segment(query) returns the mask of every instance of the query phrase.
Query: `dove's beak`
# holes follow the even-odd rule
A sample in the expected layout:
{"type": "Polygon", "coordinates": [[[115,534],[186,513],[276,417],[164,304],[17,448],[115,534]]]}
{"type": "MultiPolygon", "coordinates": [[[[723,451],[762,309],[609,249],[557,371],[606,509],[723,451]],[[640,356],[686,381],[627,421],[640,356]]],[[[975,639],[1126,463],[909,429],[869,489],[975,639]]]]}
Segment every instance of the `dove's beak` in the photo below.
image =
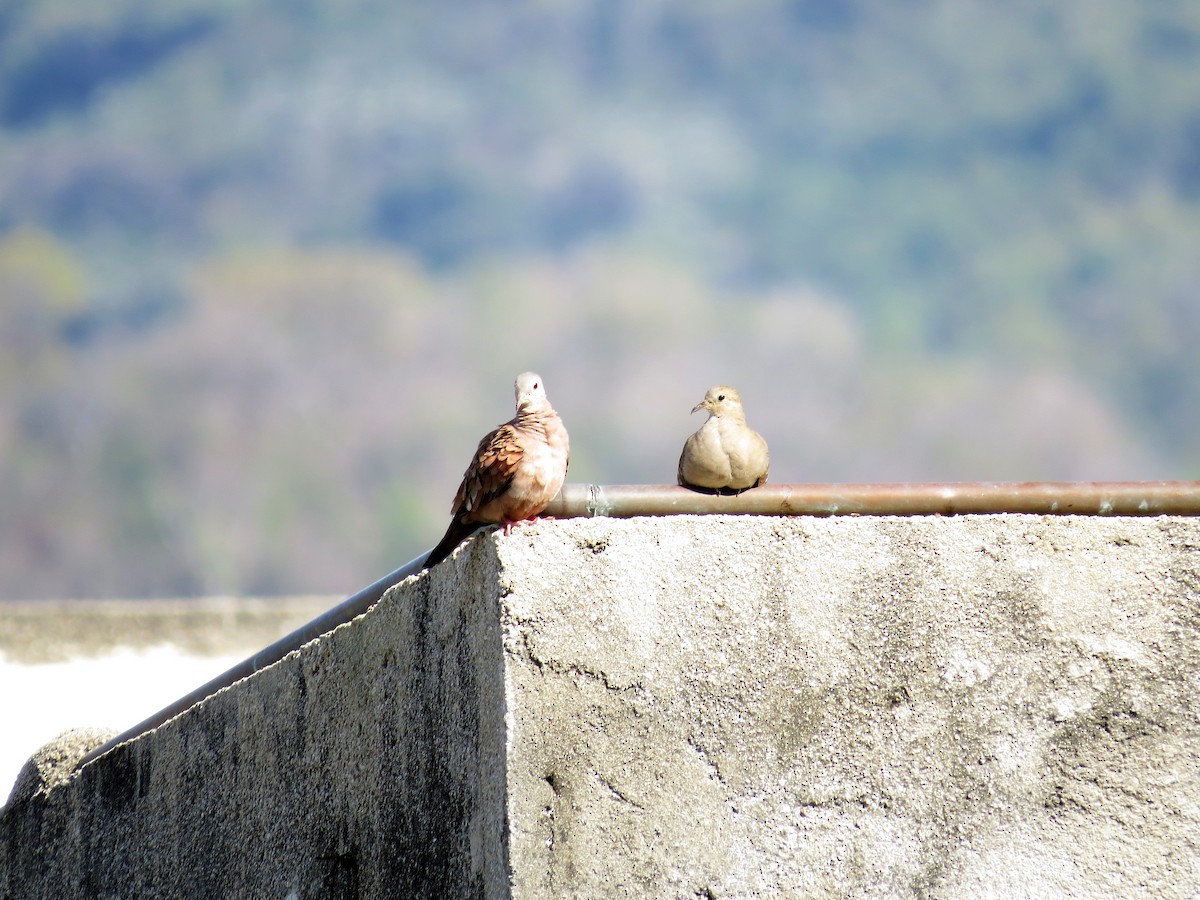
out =
{"type": "Polygon", "coordinates": [[[703,401],[692,408],[691,413],[693,414],[702,409],[709,409],[707,401],[703,401]]]}

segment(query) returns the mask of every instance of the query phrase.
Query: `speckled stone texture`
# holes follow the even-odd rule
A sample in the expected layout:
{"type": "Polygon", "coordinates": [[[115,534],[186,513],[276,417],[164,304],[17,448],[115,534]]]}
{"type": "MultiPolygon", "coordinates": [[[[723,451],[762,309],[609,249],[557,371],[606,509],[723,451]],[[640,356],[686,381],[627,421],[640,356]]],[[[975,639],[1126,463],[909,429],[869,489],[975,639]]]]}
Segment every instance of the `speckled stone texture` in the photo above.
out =
{"type": "Polygon", "coordinates": [[[39,793],[44,793],[69,781],[84,756],[93,749],[116,737],[119,732],[109,729],[90,727],[68,729],[38,749],[26,762],[18,774],[8,799],[9,804],[29,799],[39,793]]]}
{"type": "Polygon", "coordinates": [[[475,537],[447,562],[396,587],[370,612],[85,768],[74,779],[9,805],[0,814],[0,896],[549,897],[736,897],[1193,896],[1200,879],[1200,519],[1012,516],[805,518],[682,516],[658,519],[568,520],[475,537]]]}

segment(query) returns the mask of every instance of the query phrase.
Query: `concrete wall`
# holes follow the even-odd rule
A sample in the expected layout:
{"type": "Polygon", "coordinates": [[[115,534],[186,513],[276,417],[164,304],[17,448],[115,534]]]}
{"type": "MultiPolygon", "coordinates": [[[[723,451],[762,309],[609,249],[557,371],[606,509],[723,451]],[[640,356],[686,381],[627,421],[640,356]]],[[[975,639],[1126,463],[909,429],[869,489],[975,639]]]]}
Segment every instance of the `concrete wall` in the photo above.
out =
{"type": "Polygon", "coordinates": [[[184,599],[0,602],[0,804],[4,803],[24,762],[41,746],[65,730],[85,726],[122,731],[324,612],[343,598],[321,597],[251,598],[217,597],[184,599]]]}
{"type": "Polygon", "coordinates": [[[682,516],[662,519],[561,521],[473,540],[455,559],[397,587],[367,614],[84,769],[69,783],[40,789],[0,810],[0,897],[97,896],[411,897],[1108,896],[1194,897],[1200,871],[1200,520],[1007,516],[837,519],[682,516]]]}

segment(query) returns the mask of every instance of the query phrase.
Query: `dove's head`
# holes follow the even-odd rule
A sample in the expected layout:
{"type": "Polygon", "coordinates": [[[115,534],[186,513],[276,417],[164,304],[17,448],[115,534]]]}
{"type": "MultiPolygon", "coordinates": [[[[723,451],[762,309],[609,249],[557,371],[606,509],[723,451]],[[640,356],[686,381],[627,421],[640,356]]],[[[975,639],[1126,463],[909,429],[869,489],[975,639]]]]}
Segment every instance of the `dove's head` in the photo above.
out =
{"type": "Polygon", "coordinates": [[[515,399],[517,412],[536,412],[549,408],[550,404],[541,377],[534,372],[524,372],[517,377],[514,385],[515,399]]]}
{"type": "Polygon", "coordinates": [[[734,418],[745,421],[740,396],[735,388],[725,385],[719,385],[711,388],[707,391],[703,401],[693,408],[692,413],[703,409],[709,411],[711,416],[734,418]]]}

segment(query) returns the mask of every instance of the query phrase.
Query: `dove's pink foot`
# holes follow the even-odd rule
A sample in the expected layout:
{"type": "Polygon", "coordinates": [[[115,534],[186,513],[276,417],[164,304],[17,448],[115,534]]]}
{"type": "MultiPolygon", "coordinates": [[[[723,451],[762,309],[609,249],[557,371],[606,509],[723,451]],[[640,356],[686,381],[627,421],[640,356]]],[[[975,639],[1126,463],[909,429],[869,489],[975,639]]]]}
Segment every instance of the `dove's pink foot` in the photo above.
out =
{"type": "Polygon", "coordinates": [[[554,521],[554,517],[550,516],[539,516],[535,515],[524,519],[511,520],[506,518],[502,520],[503,530],[504,535],[510,535],[515,527],[519,525],[533,524],[539,521],[554,521]]]}

